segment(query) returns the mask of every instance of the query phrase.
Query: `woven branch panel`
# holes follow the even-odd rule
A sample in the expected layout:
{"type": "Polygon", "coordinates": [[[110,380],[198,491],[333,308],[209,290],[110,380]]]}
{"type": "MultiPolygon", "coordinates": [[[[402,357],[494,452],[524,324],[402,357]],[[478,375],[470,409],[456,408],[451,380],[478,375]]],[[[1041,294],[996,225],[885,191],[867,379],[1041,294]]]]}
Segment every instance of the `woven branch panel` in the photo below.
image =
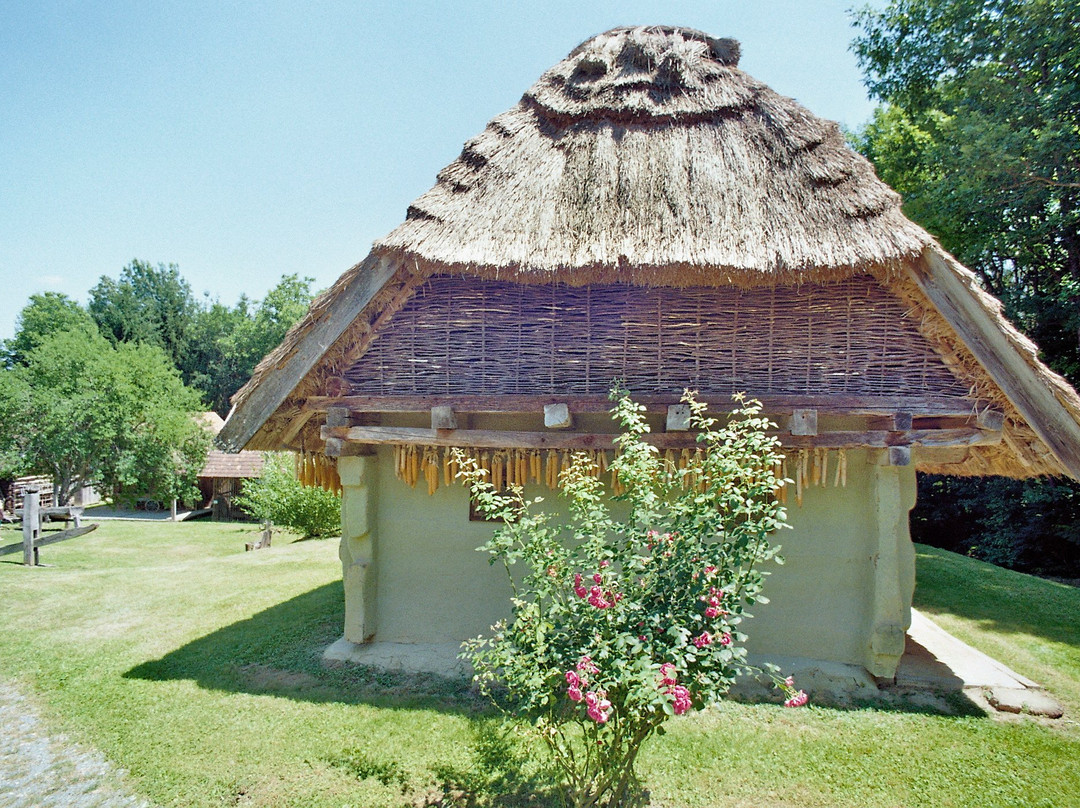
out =
{"type": "Polygon", "coordinates": [[[706,394],[849,395],[968,395],[968,386],[957,379],[906,316],[901,304],[874,279],[864,275],[832,283],[744,290],[732,287],[645,287],[620,284],[581,286],[527,284],[433,275],[391,320],[365,353],[345,374],[353,394],[606,394],[616,378],[635,394],[676,394],[689,387],[706,394]]]}

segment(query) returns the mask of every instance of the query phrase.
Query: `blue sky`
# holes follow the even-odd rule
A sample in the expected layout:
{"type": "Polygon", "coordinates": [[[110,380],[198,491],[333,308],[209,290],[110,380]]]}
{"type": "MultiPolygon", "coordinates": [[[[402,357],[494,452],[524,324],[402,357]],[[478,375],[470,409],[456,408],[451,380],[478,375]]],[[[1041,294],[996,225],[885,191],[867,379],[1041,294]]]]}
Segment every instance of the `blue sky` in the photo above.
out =
{"type": "Polygon", "coordinates": [[[312,276],[321,289],[366,255],[372,241],[401,222],[409,202],[432,185],[436,174],[490,118],[513,105],[542,72],[591,35],[621,24],[680,24],[742,41],[742,68],[820,115],[854,128],[866,121],[871,111],[850,46],[850,0],[607,2],[386,2],[234,3],[60,2],[5,0],[0,12],[0,338],[12,336],[16,315],[31,293],[54,289],[82,301],[101,275],[115,276],[133,258],[177,264],[195,291],[232,304],[243,292],[257,299],[286,272],[312,276]]]}

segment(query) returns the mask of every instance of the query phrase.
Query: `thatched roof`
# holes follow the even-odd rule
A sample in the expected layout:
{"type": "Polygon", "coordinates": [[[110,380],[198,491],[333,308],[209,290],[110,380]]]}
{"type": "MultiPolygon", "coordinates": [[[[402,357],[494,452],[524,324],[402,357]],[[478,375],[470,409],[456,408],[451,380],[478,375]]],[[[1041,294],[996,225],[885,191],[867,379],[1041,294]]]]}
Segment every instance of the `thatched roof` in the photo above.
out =
{"type": "Polygon", "coordinates": [[[448,266],[492,274],[568,272],[625,279],[651,269],[677,266],[714,284],[729,275],[754,283],[763,274],[772,282],[796,280],[805,272],[848,271],[855,265],[884,264],[917,255],[930,238],[899,213],[899,197],[875,177],[872,165],[847,147],[836,123],[820,119],[737,68],[739,44],[680,28],[622,28],[591,38],[543,75],[514,108],[492,120],[483,133],[467,142],[459,158],[439,173],[436,185],[410,206],[404,223],[376,244],[376,249],[398,250],[448,266]]]}
{"type": "Polygon", "coordinates": [[[220,442],[232,448],[280,448],[307,396],[334,394],[329,382],[359,357],[416,287],[433,274],[465,274],[530,283],[601,283],[618,281],[650,285],[788,285],[872,274],[904,300],[926,336],[975,393],[972,400],[1006,410],[1005,448],[972,453],[970,461],[952,470],[965,473],[1080,474],[1080,398],[1037,359],[1033,347],[1006,323],[995,300],[980,292],[925,231],[901,215],[899,197],[878,179],[869,163],[846,146],[836,124],[817,118],[793,100],[780,96],[737,68],[739,44],[687,28],[619,28],[589,39],[543,75],[514,108],[494,119],[438,177],[436,185],[410,206],[403,224],[376,243],[368,258],[344,274],[258,368],[238,395],[220,442]],[[933,264],[960,284],[943,297],[923,282],[933,264]],[[1033,384],[1046,393],[1033,398],[1024,391],[1033,384]],[[987,328],[1002,338],[986,344],[987,328]],[[972,337],[972,317],[983,331],[972,337]]]}

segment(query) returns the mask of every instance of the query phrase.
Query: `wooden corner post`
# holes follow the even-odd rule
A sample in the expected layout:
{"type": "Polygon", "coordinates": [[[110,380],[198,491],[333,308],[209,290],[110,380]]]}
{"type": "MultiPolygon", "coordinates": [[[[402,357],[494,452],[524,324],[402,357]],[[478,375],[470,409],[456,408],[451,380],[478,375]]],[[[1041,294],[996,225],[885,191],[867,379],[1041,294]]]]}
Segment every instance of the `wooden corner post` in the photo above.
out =
{"type": "Polygon", "coordinates": [[[40,513],[40,494],[36,491],[28,491],[24,493],[22,522],[24,566],[38,566],[38,550],[36,543],[40,535],[41,518],[40,513]]]}

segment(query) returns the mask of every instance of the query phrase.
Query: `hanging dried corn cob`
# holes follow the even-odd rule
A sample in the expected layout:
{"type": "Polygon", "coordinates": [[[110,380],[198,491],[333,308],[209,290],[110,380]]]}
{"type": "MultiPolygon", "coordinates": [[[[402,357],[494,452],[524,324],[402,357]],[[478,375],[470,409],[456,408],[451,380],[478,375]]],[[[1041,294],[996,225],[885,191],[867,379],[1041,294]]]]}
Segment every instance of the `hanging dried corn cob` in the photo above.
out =
{"type": "Polygon", "coordinates": [[[419,478],[419,451],[417,446],[411,445],[408,449],[408,453],[407,462],[408,468],[407,483],[414,488],[419,478]]]}
{"type": "Polygon", "coordinates": [[[530,468],[530,472],[533,482],[539,483],[542,479],[542,459],[539,450],[534,449],[528,453],[530,468]]]}
{"type": "Polygon", "coordinates": [[[429,496],[434,494],[438,487],[440,466],[437,447],[424,447],[423,460],[422,459],[429,496]]]}
{"type": "Polygon", "coordinates": [[[554,490],[559,486],[557,482],[558,478],[559,467],[558,454],[554,450],[549,450],[546,459],[545,478],[545,482],[548,488],[554,490]]]}
{"type": "Polygon", "coordinates": [[[810,472],[810,485],[817,485],[820,483],[821,475],[820,449],[814,448],[810,472]]]}
{"type": "Polygon", "coordinates": [[[847,458],[845,450],[841,449],[839,452],[839,460],[838,467],[840,474],[840,484],[846,488],[847,474],[847,458]]]}

